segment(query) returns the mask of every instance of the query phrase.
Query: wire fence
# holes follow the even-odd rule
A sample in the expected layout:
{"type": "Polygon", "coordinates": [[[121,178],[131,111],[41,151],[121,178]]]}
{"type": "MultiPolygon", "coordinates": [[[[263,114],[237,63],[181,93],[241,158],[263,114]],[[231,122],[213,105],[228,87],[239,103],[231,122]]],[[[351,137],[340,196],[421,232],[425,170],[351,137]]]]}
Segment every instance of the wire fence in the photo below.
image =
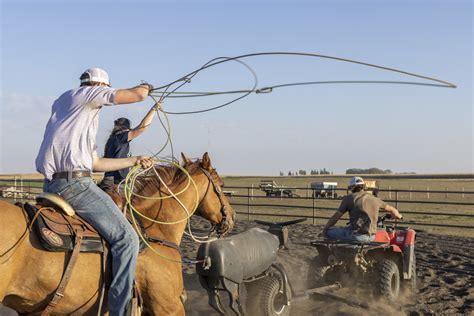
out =
{"type": "MultiPolygon", "coordinates": [[[[323,194],[319,194],[317,190],[309,187],[288,187],[272,188],[264,190],[257,186],[226,186],[224,192],[237,212],[248,220],[265,217],[280,218],[288,218],[305,217],[314,224],[322,220],[327,220],[338,207],[343,196],[349,193],[346,189],[335,188],[327,191],[323,194]]],[[[421,190],[391,189],[380,189],[378,194],[383,200],[399,209],[404,216],[402,224],[422,226],[443,227],[454,229],[474,229],[474,191],[458,190],[421,190]]],[[[0,179],[0,199],[16,202],[34,201],[35,197],[42,192],[43,180],[24,179],[20,177],[14,177],[10,179],[0,179]]]]}

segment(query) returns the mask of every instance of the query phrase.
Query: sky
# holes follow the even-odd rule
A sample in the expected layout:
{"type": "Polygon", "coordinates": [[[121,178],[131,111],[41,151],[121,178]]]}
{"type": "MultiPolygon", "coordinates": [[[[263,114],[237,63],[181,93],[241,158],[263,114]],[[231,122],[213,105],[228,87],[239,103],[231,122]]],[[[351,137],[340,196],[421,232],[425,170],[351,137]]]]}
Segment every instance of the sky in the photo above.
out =
{"type": "MultiPolygon", "coordinates": [[[[376,167],[397,172],[442,173],[473,172],[473,1],[403,1],[288,1],[42,1],[2,0],[1,8],[0,174],[35,172],[34,162],[54,100],[65,91],[77,87],[80,74],[87,68],[100,67],[108,71],[113,88],[129,88],[144,80],[156,86],[167,84],[198,68],[212,58],[267,51],[290,51],[323,54],[358,60],[434,77],[457,84],[457,89],[402,85],[346,84],[282,88],[267,94],[253,94],[227,107],[207,113],[191,115],[169,115],[175,156],[182,152],[195,159],[208,151],[215,167],[224,175],[277,175],[282,172],[325,168],[335,173],[344,173],[346,169],[376,167]]],[[[261,87],[282,83],[323,80],[421,80],[365,67],[336,61],[305,57],[274,56],[243,59],[256,73],[261,87]]],[[[238,62],[228,62],[201,72],[181,89],[189,91],[201,90],[210,91],[248,89],[253,83],[250,72],[238,62]]],[[[100,115],[100,126],[97,140],[100,154],[117,117],[128,117],[136,125],[154,103],[149,99],[141,103],[102,108],[100,115]]],[[[131,143],[134,155],[157,153],[167,137],[156,119],[143,135],[131,143]]],[[[200,98],[166,99],[162,107],[170,111],[194,110],[215,106],[229,100],[229,96],[200,98]]]]}

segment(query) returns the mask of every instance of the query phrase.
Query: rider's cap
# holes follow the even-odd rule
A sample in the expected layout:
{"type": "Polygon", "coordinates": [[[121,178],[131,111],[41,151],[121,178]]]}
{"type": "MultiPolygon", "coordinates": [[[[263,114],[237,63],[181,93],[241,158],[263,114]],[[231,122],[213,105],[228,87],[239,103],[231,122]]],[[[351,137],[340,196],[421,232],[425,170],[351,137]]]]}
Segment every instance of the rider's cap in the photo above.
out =
{"type": "Polygon", "coordinates": [[[360,177],[352,177],[349,182],[349,186],[362,185],[366,184],[365,183],[364,180],[360,177]]]}
{"type": "Polygon", "coordinates": [[[84,71],[84,72],[81,76],[81,83],[95,82],[100,83],[104,83],[110,86],[109,77],[106,71],[100,68],[91,68],[84,71]]]}

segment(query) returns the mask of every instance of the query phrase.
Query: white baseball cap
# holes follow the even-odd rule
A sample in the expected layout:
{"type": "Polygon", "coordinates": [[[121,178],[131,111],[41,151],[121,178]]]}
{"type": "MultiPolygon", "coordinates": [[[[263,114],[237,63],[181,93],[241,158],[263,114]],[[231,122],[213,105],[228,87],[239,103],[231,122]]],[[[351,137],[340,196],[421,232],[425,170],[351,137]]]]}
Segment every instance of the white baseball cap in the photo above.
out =
{"type": "Polygon", "coordinates": [[[352,177],[349,182],[349,186],[362,185],[366,184],[365,183],[364,180],[360,177],[352,177]]]}
{"type": "Polygon", "coordinates": [[[81,76],[81,83],[95,82],[100,83],[104,83],[110,86],[109,77],[106,71],[100,68],[90,68],[83,72],[81,76]]]}

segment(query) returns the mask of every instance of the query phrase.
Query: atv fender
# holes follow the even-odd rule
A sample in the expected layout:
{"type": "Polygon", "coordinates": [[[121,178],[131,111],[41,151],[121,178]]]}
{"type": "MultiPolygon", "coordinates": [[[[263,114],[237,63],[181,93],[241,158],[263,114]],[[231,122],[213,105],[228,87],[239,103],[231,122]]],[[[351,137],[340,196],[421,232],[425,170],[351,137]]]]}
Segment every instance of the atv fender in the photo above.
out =
{"type": "Polygon", "coordinates": [[[407,280],[417,276],[412,276],[412,271],[411,267],[412,263],[415,259],[415,254],[414,250],[415,246],[415,240],[416,234],[414,230],[409,229],[406,232],[405,238],[405,242],[403,248],[403,279],[407,279],[407,280]]]}

